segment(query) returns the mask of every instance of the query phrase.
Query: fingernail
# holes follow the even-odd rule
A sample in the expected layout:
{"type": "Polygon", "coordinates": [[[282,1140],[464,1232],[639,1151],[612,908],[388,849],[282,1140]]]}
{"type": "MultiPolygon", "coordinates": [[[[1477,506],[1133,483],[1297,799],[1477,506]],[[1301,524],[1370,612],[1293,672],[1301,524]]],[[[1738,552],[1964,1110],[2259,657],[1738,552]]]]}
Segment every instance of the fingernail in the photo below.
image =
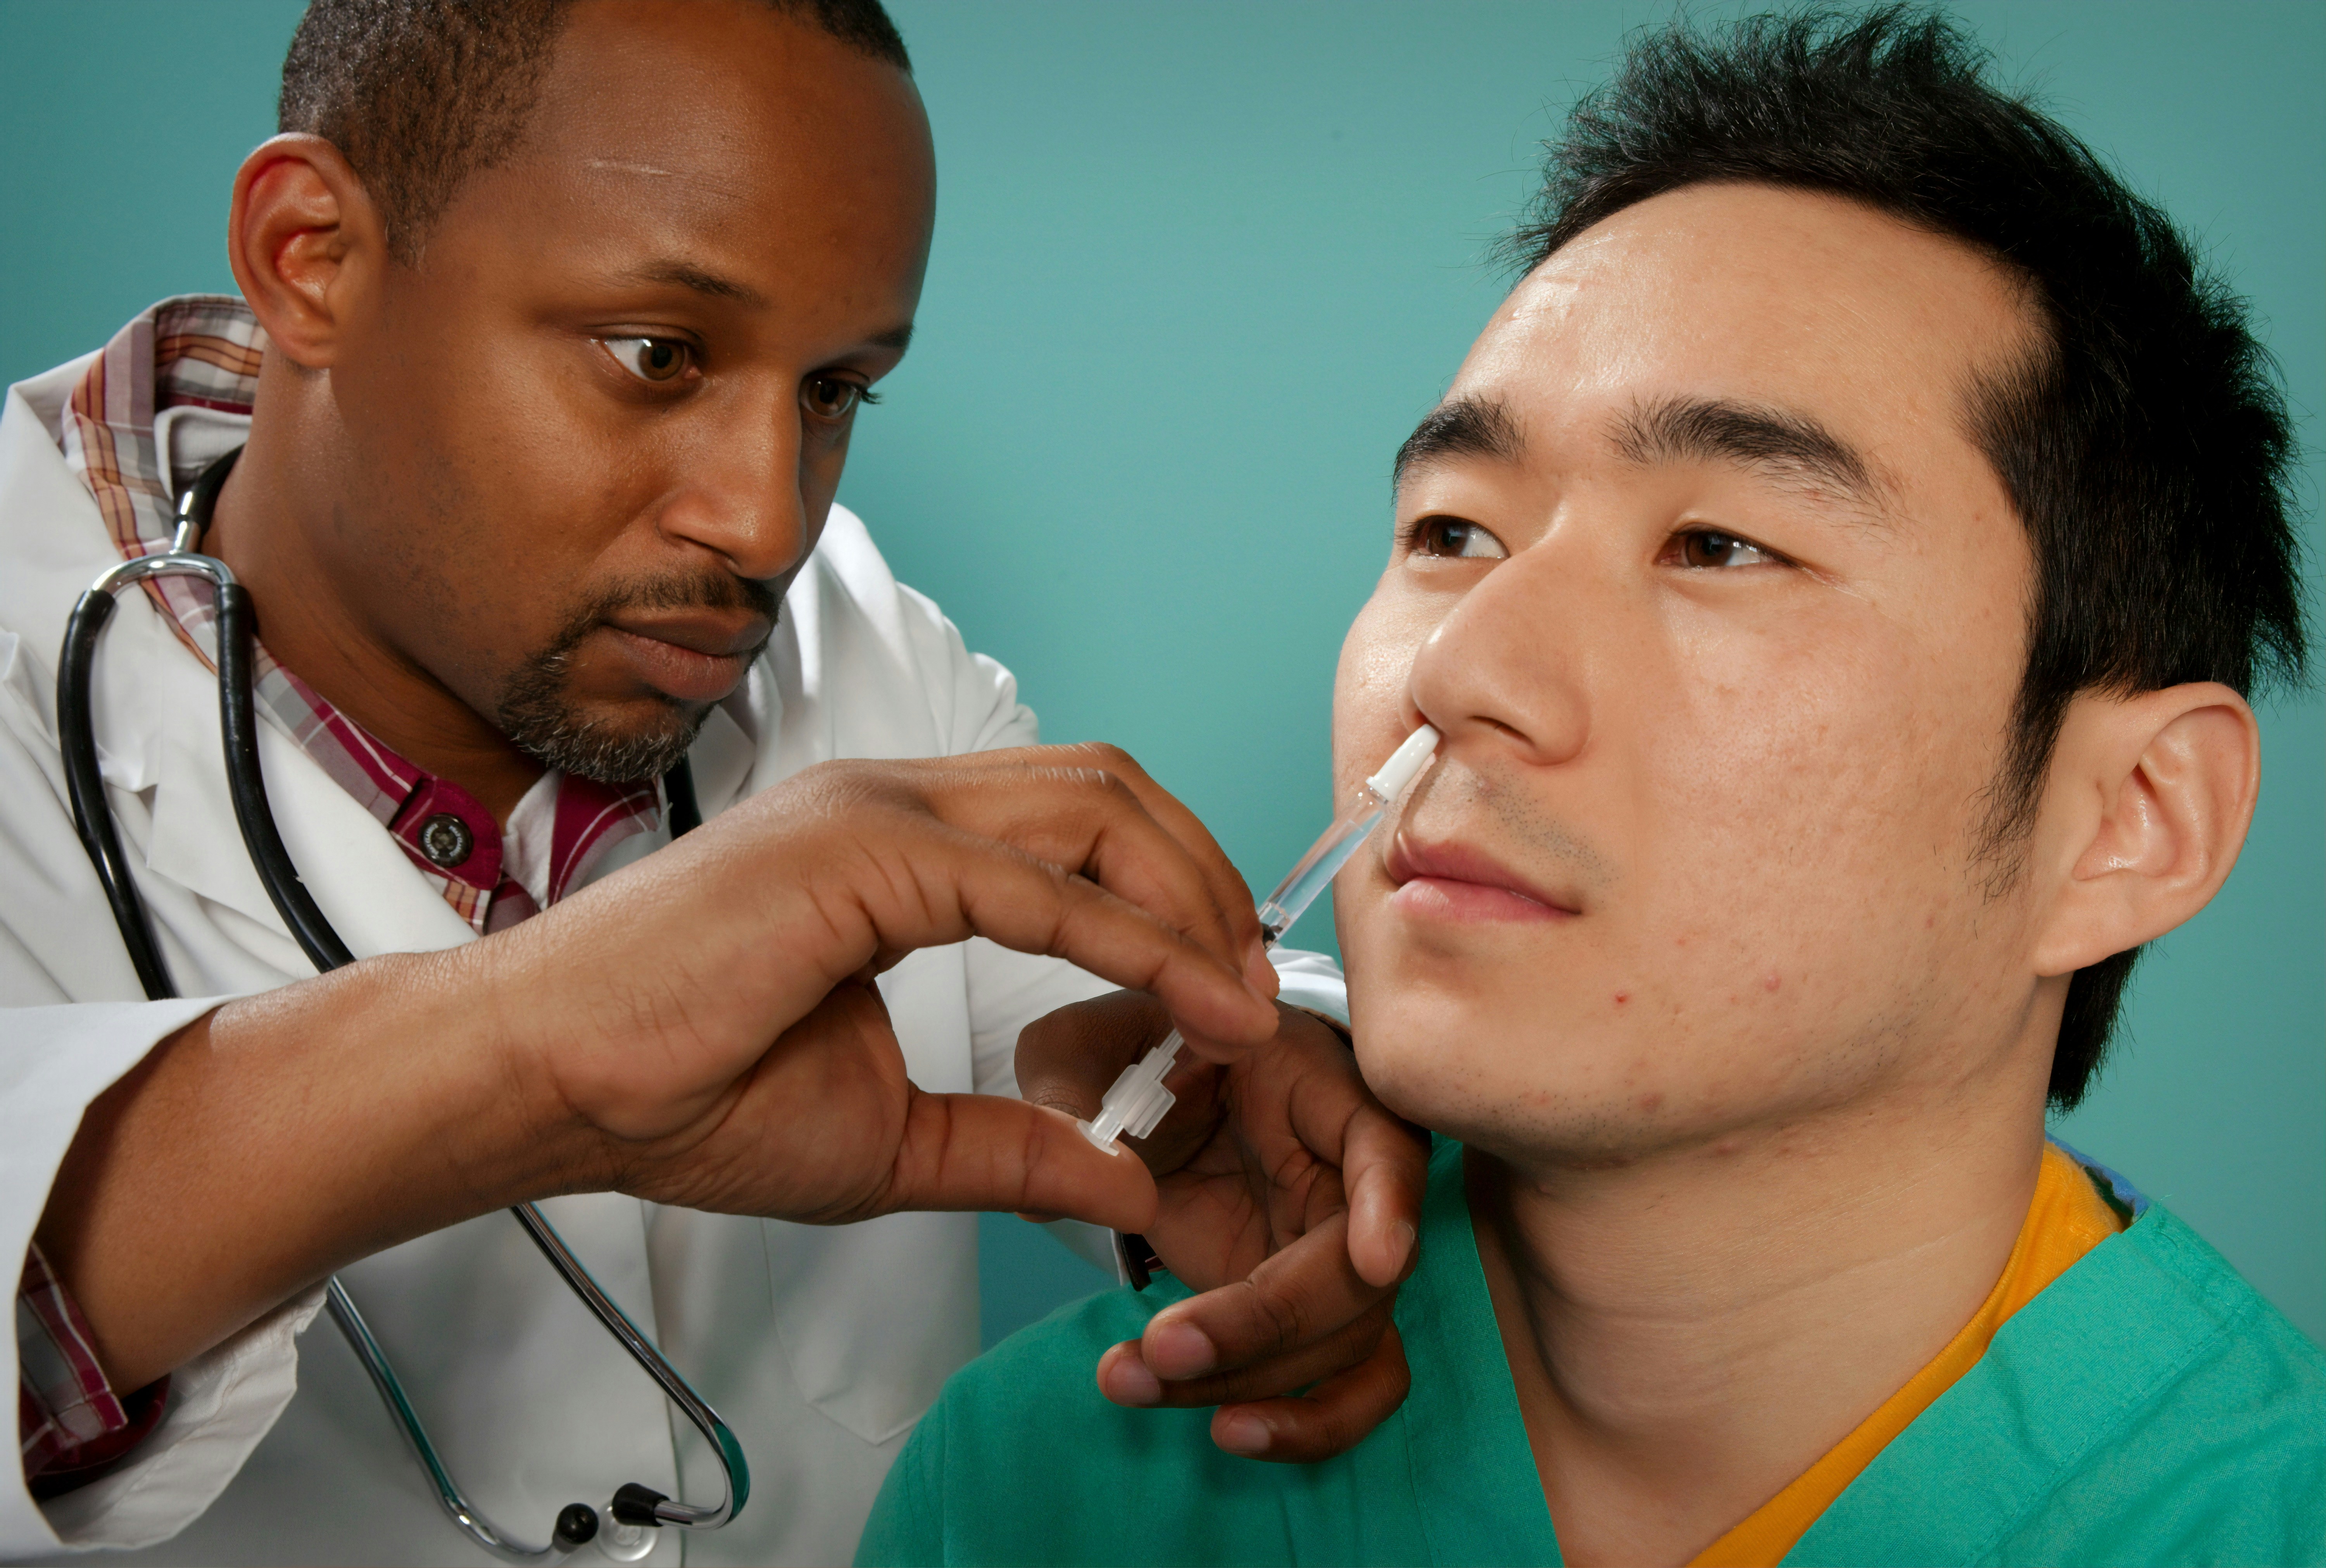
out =
{"type": "Polygon", "coordinates": [[[1272,1000],[1278,990],[1278,979],[1264,944],[1256,940],[1247,950],[1243,976],[1250,988],[1263,1000],[1272,1000]]]}
{"type": "Polygon", "coordinates": [[[1114,1356],[1101,1370],[1102,1393],[1109,1399],[1119,1405],[1135,1407],[1150,1407],[1161,1402],[1162,1391],[1158,1379],[1134,1350],[1114,1356]]]}
{"type": "Polygon", "coordinates": [[[1202,1331],[1186,1322],[1170,1322],[1149,1328],[1142,1342],[1142,1359],[1158,1376],[1178,1380],[1207,1373],[1215,1368],[1218,1359],[1217,1348],[1202,1331]]]}
{"type": "Polygon", "coordinates": [[[1258,1456],[1265,1453],[1272,1444],[1272,1429],[1263,1418],[1247,1412],[1238,1412],[1224,1416],[1220,1423],[1215,1437],[1216,1444],[1223,1450],[1243,1456],[1258,1456]]]}
{"type": "Polygon", "coordinates": [[[1400,1220],[1396,1222],[1394,1229],[1403,1241],[1397,1266],[1398,1274],[1401,1277],[1413,1263],[1418,1245],[1418,1231],[1410,1221],[1400,1220]]]}

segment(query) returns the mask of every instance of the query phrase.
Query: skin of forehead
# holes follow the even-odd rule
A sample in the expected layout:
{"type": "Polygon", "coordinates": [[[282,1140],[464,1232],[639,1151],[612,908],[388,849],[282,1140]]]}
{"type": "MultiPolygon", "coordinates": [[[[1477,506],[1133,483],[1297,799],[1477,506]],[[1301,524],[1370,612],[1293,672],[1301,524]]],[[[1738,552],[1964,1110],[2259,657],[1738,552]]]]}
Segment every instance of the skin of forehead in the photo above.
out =
{"type": "Polygon", "coordinates": [[[627,239],[712,265],[721,275],[747,272],[782,277],[787,258],[822,252],[916,250],[924,265],[934,217],[935,172],[924,111],[911,78],[754,0],[584,0],[561,33],[554,60],[514,156],[474,181],[491,205],[532,194],[529,230],[546,224],[580,232],[587,223],[613,223],[627,239]],[[821,67],[837,53],[853,69],[837,72],[821,67]]]}
{"type": "Polygon", "coordinates": [[[1777,405],[1810,414],[1866,456],[1884,496],[1895,502],[1947,470],[1987,462],[1971,441],[1965,401],[1974,373],[1999,374],[2033,341],[2020,284],[1969,246],[1838,197],[1751,184],[1689,186],[1623,209],[1558,251],[1509,294],[1466,358],[1448,395],[1502,397],[1527,439],[1531,454],[1558,464],[1587,445],[1610,450],[1620,421],[1643,394],[1717,398],[1777,405]]]}

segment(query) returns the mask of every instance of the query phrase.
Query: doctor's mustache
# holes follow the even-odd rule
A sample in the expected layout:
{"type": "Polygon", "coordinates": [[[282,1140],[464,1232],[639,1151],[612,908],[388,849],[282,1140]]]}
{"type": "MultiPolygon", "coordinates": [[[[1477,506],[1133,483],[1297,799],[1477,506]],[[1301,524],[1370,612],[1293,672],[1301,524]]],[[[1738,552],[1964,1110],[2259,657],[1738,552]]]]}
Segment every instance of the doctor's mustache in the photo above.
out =
{"type": "Polygon", "coordinates": [[[513,671],[493,715],[494,723],[517,747],[545,765],[599,782],[619,784],[659,777],[684,757],[709,710],[665,696],[656,715],[643,721],[625,722],[589,713],[567,690],[573,654],[584,639],[628,611],[689,609],[748,612],[766,621],[768,631],[744,653],[747,662],[758,658],[780,617],[780,595],[769,583],[716,571],[646,579],[597,593],[569,616],[545,647],[529,655],[513,671]]]}
{"type": "Polygon", "coordinates": [[[695,608],[748,611],[774,626],[779,616],[780,596],[770,582],[741,578],[727,572],[712,571],[698,574],[649,578],[597,593],[565,621],[549,652],[569,651],[597,626],[610,624],[621,611],[634,609],[661,610],[695,608]]]}

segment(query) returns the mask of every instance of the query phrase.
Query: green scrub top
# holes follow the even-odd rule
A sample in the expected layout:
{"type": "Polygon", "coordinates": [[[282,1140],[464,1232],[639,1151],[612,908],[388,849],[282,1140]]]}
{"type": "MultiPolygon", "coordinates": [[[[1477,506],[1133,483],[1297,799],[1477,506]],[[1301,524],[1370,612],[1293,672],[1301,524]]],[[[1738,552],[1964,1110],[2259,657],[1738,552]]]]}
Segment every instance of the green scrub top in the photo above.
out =
{"type": "MultiPolygon", "coordinates": [[[[1348,1454],[1310,1466],[1264,1463],[1225,1455],[1208,1440],[1209,1410],[1133,1411],[1112,1406],[1096,1392],[1093,1369],[1106,1346],[1140,1335],[1152,1312],[1188,1294],[1182,1285],[1099,1294],[1012,1337],[952,1378],[889,1473],[859,1548],[858,1564],[1554,1564],[1559,1551],[1522,1426],[1464,1202],[1460,1146],[1442,1140],[1433,1154],[1420,1265],[1394,1309],[1413,1375],[1406,1405],[1348,1454]]],[[[2091,1168],[2135,1217],[2002,1325],[1984,1358],[1879,1454],[1783,1559],[1800,1564],[2326,1563],[2326,1358],[2191,1231],[2102,1168],[2091,1168]]]]}

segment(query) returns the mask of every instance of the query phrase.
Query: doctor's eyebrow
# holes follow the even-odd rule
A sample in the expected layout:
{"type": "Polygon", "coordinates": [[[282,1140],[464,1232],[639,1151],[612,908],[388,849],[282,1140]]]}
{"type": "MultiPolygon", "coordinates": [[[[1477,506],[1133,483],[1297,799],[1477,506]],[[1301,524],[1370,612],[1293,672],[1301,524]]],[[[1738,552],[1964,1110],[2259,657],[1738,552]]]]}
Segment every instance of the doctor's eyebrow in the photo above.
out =
{"type": "Polygon", "coordinates": [[[1505,405],[1498,399],[1465,396],[1442,403],[1421,420],[1399,450],[1392,469],[1392,484],[1400,483],[1410,468],[1459,457],[1475,457],[1511,464],[1523,459],[1525,441],[1505,405]]]}
{"type": "Polygon", "coordinates": [[[1794,411],[1719,399],[1672,398],[1642,404],[1614,422],[1612,442],[1626,459],[1636,464],[1708,459],[1758,469],[1782,479],[1802,480],[1834,490],[1843,498],[1878,511],[1883,507],[1884,487],[1864,455],[1814,419],[1794,411]]]}
{"type": "MultiPolygon", "coordinates": [[[[684,261],[667,260],[647,264],[627,274],[634,282],[677,285],[710,297],[756,308],[763,306],[768,302],[758,291],[684,261]]],[[[915,324],[909,321],[878,331],[865,340],[871,347],[894,348],[901,352],[908,348],[915,324]]]]}
{"type": "Polygon", "coordinates": [[[630,271],[628,277],[635,282],[681,286],[707,296],[751,307],[765,305],[767,300],[756,289],[683,261],[666,260],[650,263],[630,271]]]}

